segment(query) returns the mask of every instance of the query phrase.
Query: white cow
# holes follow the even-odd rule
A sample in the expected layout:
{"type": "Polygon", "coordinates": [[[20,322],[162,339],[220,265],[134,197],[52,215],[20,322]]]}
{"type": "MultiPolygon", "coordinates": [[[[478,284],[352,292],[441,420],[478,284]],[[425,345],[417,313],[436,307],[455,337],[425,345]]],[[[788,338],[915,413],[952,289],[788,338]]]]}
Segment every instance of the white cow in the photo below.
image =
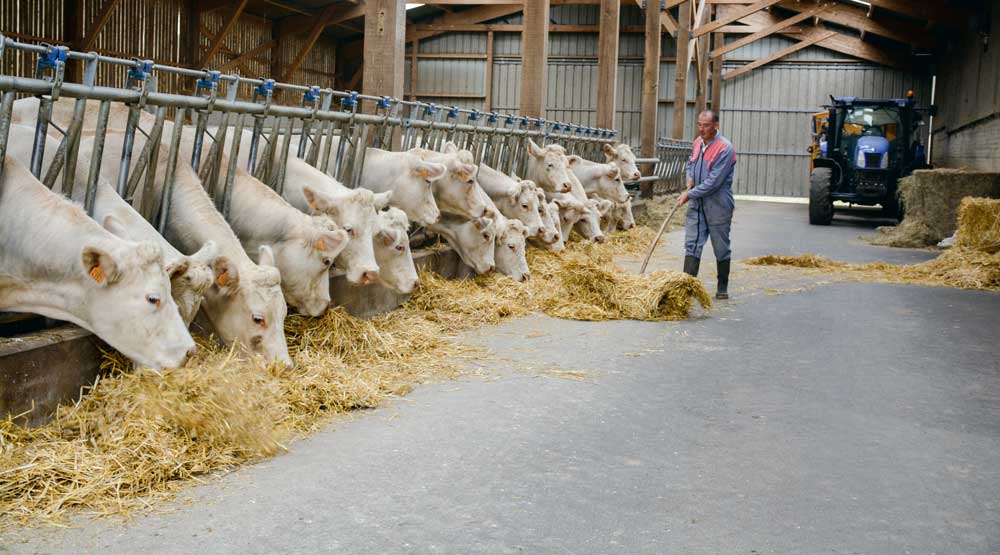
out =
{"type": "MultiPolygon", "coordinates": [[[[454,143],[448,142],[444,145],[442,153],[424,149],[412,149],[408,152],[416,155],[424,160],[444,164],[448,170],[445,176],[433,182],[433,194],[438,207],[442,213],[449,214],[470,219],[485,216],[486,207],[475,192],[477,185],[477,165],[467,163],[462,159],[467,159],[454,143]]],[[[467,153],[470,158],[472,153],[467,153]]]]}
{"type": "Polygon", "coordinates": [[[606,239],[601,226],[602,219],[613,208],[613,203],[606,199],[588,199],[584,202],[586,210],[580,219],[574,225],[572,229],[588,240],[591,240],[602,244],[606,239]]]}
{"type": "Polygon", "coordinates": [[[375,194],[366,189],[348,189],[333,178],[298,158],[289,156],[286,177],[282,195],[286,201],[301,211],[312,214],[327,214],[351,236],[347,246],[335,260],[335,266],[345,272],[349,283],[366,284],[375,281],[381,272],[373,246],[374,235],[378,230],[378,211],[389,205],[393,191],[375,194]]]}
{"type": "Polygon", "coordinates": [[[0,310],[30,312],[71,322],[89,330],[138,364],[156,369],[181,366],[196,346],[170,297],[170,281],[164,269],[160,247],[148,242],[134,242],[117,237],[88,217],[81,208],[46,188],[15,158],[7,157],[0,187],[0,287],[0,310]]]}
{"type": "Polygon", "coordinates": [[[626,144],[619,143],[615,145],[605,144],[604,151],[607,163],[615,164],[620,170],[622,179],[633,183],[642,177],[636,165],[636,157],[631,148],[626,144]]]}
{"type": "Polygon", "coordinates": [[[375,256],[379,265],[379,271],[378,278],[380,283],[402,294],[409,294],[416,290],[419,285],[419,280],[412,254],[408,235],[409,221],[404,212],[396,208],[390,208],[378,214],[378,230],[375,235],[375,256]]]}
{"type": "Polygon", "coordinates": [[[584,191],[590,196],[595,196],[617,202],[625,202],[628,198],[628,193],[622,180],[619,167],[614,164],[597,164],[574,155],[569,157],[578,159],[572,166],[571,170],[583,187],[584,191]]]}
{"type": "Polygon", "coordinates": [[[495,241],[497,233],[497,227],[493,219],[487,218],[479,218],[472,220],[464,220],[445,215],[436,223],[428,226],[429,230],[445,238],[448,243],[458,254],[464,263],[480,274],[487,273],[495,269],[495,241]]]}
{"type": "MultiPolygon", "coordinates": [[[[94,203],[94,219],[117,236],[134,240],[148,241],[157,244],[164,254],[165,267],[171,282],[171,295],[186,325],[190,325],[198,311],[205,291],[212,283],[211,263],[216,255],[216,244],[210,240],[191,256],[184,255],[166,241],[147,221],[116,193],[103,177],[99,181],[94,203]]],[[[9,133],[7,156],[16,158],[25,165],[29,163],[33,144],[34,128],[20,125],[11,125],[9,133]]],[[[74,187],[74,200],[82,203],[88,173],[93,137],[82,137],[74,187]]],[[[59,141],[53,137],[47,137],[43,167],[47,168],[59,145],[59,141]]],[[[116,163],[117,156],[106,148],[103,169],[107,170],[109,164],[116,163]]]]}
{"type": "Polygon", "coordinates": [[[437,222],[441,214],[434,197],[434,182],[443,178],[449,169],[443,164],[422,160],[418,155],[406,152],[392,152],[370,147],[366,153],[365,165],[361,177],[360,186],[377,193],[392,191],[390,205],[403,210],[411,221],[421,225],[427,225],[437,222]]]}
{"type": "Polygon", "coordinates": [[[535,246],[556,252],[560,252],[564,250],[565,246],[561,228],[559,207],[553,202],[547,202],[544,194],[539,190],[539,209],[543,227],[543,235],[541,240],[534,238],[529,239],[535,246]],[[551,241],[545,241],[546,236],[552,238],[551,241]]]}
{"type": "Polygon", "coordinates": [[[519,282],[524,282],[530,278],[530,274],[526,259],[525,245],[528,234],[528,229],[521,221],[505,217],[481,187],[477,187],[478,193],[494,221],[495,231],[495,248],[494,258],[497,271],[514,279],[519,282]]]}
{"type": "Polygon", "coordinates": [[[527,152],[527,178],[548,193],[566,193],[571,191],[572,187],[569,170],[578,158],[571,159],[566,156],[566,151],[562,146],[551,144],[541,148],[529,138],[527,152]]]}
{"type": "Polygon", "coordinates": [[[519,220],[526,226],[529,237],[538,237],[543,241],[552,242],[556,239],[550,234],[545,234],[540,213],[538,188],[531,180],[517,180],[482,163],[479,166],[478,182],[480,186],[494,203],[500,213],[506,217],[519,220]]]}
{"type": "Polygon", "coordinates": [[[631,205],[631,200],[625,202],[615,203],[605,216],[602,216],[602,231],[607,234],[617,230],[628,230],[635,226],[631,205]]]}

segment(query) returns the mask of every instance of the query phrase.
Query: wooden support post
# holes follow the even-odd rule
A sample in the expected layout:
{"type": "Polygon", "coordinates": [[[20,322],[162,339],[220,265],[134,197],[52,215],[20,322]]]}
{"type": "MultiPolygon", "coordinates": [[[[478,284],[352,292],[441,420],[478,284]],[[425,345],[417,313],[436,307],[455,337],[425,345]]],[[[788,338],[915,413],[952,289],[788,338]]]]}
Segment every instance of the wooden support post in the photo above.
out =
{"type": "MultiPolygon", "coordinates": [[[[696,113],[699,114],[707,108],[708,83],[709,71],[709,52],[711,35],[705,35],[696,39],[697,52],[696,61],[696,76],[697,80],[696,95],[696,113]]],[[[700,26],[705,24],[709,21],[709,17],[711,13],[710,7],[706,6],[702,11],[702,15],[697,24],[700,26]]]]}
{"type": "MultiPolygon", "coordinates": [[[[83,37],[83,10],[84,0],[64,0],[63,5],[63,33],[66,41],[71,49],[78,50],[81,41],[83,37]]],[[[70,60],[66,62],[64,78],[67,82],[79,83],[82,79],[83,73],[83,62],[79,60],[70,60]]]]}
{"type": "MultiPolygon", "coordinates": [[[[654,0],[647,3],[645,14],[645,44],[642,86],[641,108],[642,114],[640,130],[641,150],[642,157],[655,157],[657,140],[657,109],[659,89],[659,77],[661,45],[661,30],[659,2],[654,0]]],[[[642,183],[641,188],[641,195],[647,198],[652,196],[653,189],[651,183],[642,183]]],[[[648,174],[652,168],[646,167],[642,171],[648,174]]]]}
{"type": "Polygon", "coordinates": [[[417,85],[419,76],[418,71],[418,67],[419,39],[411,41],[411,57],[410,80],[410,93],[411,91],[410,100],[412,101],[417,99],[417,94],[418,89],[417,85]]]}
{"type": "MultiPolygon", "coordinates": [[[[406,13],[404,0],[366,0],[363,70],[363,94],[399,98],[403,98],[403,73],[405,54],[405,35],[406,13]]],[[[375,107],[368,101],[365,108],[372,111],[375,107]]]]}
{"type": "Polygon", "coordinates": [[[492,93],[494,45],[494,33],[490,30],[487,34],[487,45],[484,96],[485,94],[484,105],[484,111],[489,113],[492,109],[492,93]]]}
{"type": "Polygon", "coordinates": [[[673,107],[673,116],[672,137],[676,139],[684,139],[686,134],[685,122],[688,65],[686,61],[690,59],[689,55],[692,8],[692,0],[688,0],[679,5],[678,21],[677,50],[675,69],[675,87],[673,107]]]}
{"type": "MultiPolygon", "coordinates": [[[[722,106],[721,102],[722,88],[722,68],[724,61],[724,55],[712,58],[712,75],[711,80],[712,84],[711,89],[711,108],[716,114],[720,114],[722,106]]],[[[724,33],[713,33],[714,49],[718,49],[724,47],[724,33]]]]}
{"type": "Polygon", "coordinates": [[[534,0],[524,5],[524,30],[522,34],[522,67],[520,105],[520,115],[539,118],[544,116],[547,87],[547,69],[548,31],[550,11],[550,0],[534,0]]]}
{"type": "Polygon", "coordinates": [[[614,129],[616,102],[616,89],[619,42],[619,26],[620,0],[601,0],[600,13],[597,90],[597,128],[614,129]]]}

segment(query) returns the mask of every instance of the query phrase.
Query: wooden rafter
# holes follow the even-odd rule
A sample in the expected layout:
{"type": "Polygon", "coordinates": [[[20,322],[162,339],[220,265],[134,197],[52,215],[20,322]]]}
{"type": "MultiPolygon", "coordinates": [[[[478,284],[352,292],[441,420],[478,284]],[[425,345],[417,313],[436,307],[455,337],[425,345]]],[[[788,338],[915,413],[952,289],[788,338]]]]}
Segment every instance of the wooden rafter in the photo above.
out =
{"type": "Polygon", "coordinates": [[[711,54],[712,58],[720,58],[727,53],[752,43],[766,37],[786,29],[798,23],[813,17],[827,9],[827,7],[821,6],[817,6],[773,24],[759,31],[732,42],[720,48],[713,50],[711,54]]]}
{"type": "Polygon", "coordinates": [[[80,41],[80,50],[86,52],[90,50],[96,41],[97,37],[108,21],[113,10],[120,2],[120,0],[105,0],[97,14],[89,30],[88,35],[80,41]]]}
{"type": "Polygon", "coordinates": [[[749,15],[776,4],[783,0],[761,0],[751,5],[736,9],[724,16],[713,21],[706,25],[702,26],[693,34],[693,39],[716,30],[721,27],[739,20],[749,15]]]}
{"type": "MultiPolygon", "coordinates": [[[[824,11],[818,16],[822,20],[859,30],[863,33],[869,33],[881,36],[904,44],[926,48],[932,47],[934,42],[931,35],[922,29],[916,28],[901,20],[895,20],[891,22],[884,22],[884,18],[870,17],[867,10],[862,8],[838,3],[833,9],[824,11]]],[[[808,11],[800,1],[783,0],[777,7],[795,12],[801,12],[808,11]]]]}
{"type": "Polygon", "coordinates": [[[223,45],[223,41],[235,25],[247,4],[249,0],[240,0],[239,4],[235,7],[232,13],[219,32],[215,37],[197,65],[199,67],[206,67],[207,63],[211,60],[223,45]]]}
{"type": "MultiPolygon", "coordinates": [[[[243,63],[252,59],[257,55],[273,48],[277,44],[277,40],[269,40],[246,52],[226,62],[215,69],[221,71],[225,71],[233,67],[242,66],[243,63]]],[[[248,68],[243,67],[245,73],[248,68]]]]}
{"type": "MultiPolygon", "coordinates": [[[[478,23],[517,13],[523,10],[523,5],[506,3],[504,4],[483,6],[453,13],[443,14],[428,23],[438,25],[444,25],[478,23]]],[[[406,40],[424,39],[441,34],[443,31],[412,31],[408,30],[406,40]]]]}
{"type": "Polygon", "coordinates": [[[278,21],[278,31],[280,35],[302,34],[307,29],[313,29],[317,19],[322,17],[328,10],[332,10],[327,16],[320,31],[329,26],[339,24],[365,15],[365,3],[341,2],[330,4],[321,12],[314,13],[307,15],[298,15],[286,17],[278,21]]]}
{"type": "Polygon", "coordinates": [[[728,80],[747,73],[786,56],[790,54],[803,49],[837,35],[836,31],[824,31],[812,37],[773,53],[766,57],[755,61],[723,75],[723,79],[728,80]]]}
{"type": "MultiPolygon", "coordinates": [[[[267,64],[269,61],[258,57],[253,56],[247,58],[235,66],[243,70],[245,76],[254,73],[245,65],[247,61],[256,61],[263,64],[267,64]]],[[[219,52],[231,58],[236,58],[241,56],[242,54],[226,46],[222,46],[219,50],[219,52]]],[[[215,35],[206,27],[202,24],[199,28],[202,35],[208,37],[210,41],[213,40],[215,35]]]]}
{"type": "Polygon", "coordinates": [[[336,4],[331,4],[325,8],[315,21],[306,38],[304,43],[296,56],[291,63],[285,70],[281,78],[282,81],[287,81],[302,64],[316,43],[320,35],[327,25],[327,23],[341,7],[336,4]]]}

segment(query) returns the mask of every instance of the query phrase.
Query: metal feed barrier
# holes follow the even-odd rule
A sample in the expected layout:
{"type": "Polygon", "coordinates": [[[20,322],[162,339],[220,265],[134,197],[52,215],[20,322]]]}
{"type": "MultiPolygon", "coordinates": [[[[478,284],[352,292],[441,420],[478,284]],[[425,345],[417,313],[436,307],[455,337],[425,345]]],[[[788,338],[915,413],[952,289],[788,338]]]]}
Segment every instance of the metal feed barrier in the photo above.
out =
{"type": "Polygon", "coordinates": [[[662,195],[680,191],[685,187],[686,165],[692,150],[693,142],[664,138],[659,138],[657,145],[655,158],[637,158],[636,165],[653,165],[653,171],[651,175],[643,176],[636,182],[627,184],[628,189],[639,190],[644,189],[644,185],[649,183],[647,196],[662,195]]]}

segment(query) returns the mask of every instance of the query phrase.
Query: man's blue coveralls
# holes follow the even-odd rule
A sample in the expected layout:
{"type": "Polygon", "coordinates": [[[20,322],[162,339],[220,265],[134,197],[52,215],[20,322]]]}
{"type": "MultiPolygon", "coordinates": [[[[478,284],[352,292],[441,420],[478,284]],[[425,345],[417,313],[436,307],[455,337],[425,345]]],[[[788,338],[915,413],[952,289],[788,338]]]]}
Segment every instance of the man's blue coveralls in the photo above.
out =
{"type": "Polygon", "coordinates": [[[685,230],[685,255],[700,260],[704,244],[710,237],[717,261],[729,261],[731,257],[730,242],[730,230],[734,207],[732,184],[736,158],[735,150],[729,140],[718,133],[705,145],[700,137],[695,140],[691,156],[687,166],[687,176],[695,185],[688,191],[689,205],[686,215],[685,230]]]}

